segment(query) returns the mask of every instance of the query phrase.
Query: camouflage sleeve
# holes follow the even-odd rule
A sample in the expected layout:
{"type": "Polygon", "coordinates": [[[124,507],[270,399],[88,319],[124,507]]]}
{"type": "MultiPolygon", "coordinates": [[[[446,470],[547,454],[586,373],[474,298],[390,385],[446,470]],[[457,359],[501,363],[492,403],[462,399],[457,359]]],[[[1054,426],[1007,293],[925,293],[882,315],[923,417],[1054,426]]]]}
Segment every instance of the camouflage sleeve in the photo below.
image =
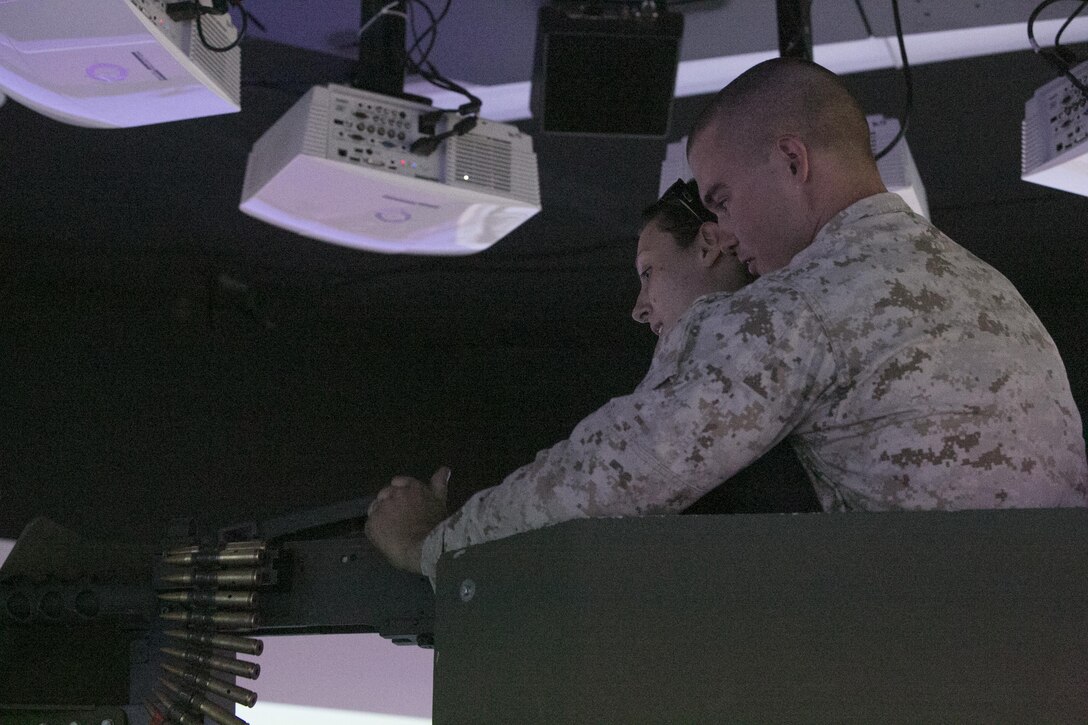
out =
{"type": "Polygon", "coordinates": [[[815,397],[834,382],[835,363],[818,317],[792,290],[763,287],[760,294],[741,293],[704,297],[659,345],[648,377],[632,394],[612,400],[578,424],[568,439],[538,454],[533,462],[512,473],[499,485],[480,492],[434,530],[423,545],[422,569],[433,581],[437,559],[444,552],[576,518],[657,514],[680,511],[772,447],[800,422],[815,397]]]}

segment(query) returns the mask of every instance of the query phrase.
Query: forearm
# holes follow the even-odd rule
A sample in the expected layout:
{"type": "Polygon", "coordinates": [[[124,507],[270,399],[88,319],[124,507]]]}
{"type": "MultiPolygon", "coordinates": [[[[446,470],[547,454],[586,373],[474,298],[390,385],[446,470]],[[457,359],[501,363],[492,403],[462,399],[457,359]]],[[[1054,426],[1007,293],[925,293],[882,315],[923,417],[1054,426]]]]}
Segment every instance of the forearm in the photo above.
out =
{"type": "MultiPolygon", "coordinates": [[[[534,461],[511,474],[500,485],[477,493],[457,512],[433,529],[423,546],[421,566],[423,573],[433,578],[436,560],[445,552],[578,518],[651,514],[681,510],[721,479],[707,485],[695,477],[679,477],[634,435],[630,425],[618,421],[631,406],[629,397],[612,401],[578,425],[570,439],[538,454],[534,461]]],[[[644,436],[653,436],[655,431],[638,431],[644,436]]]]}
{"type": "MultiPolygon", "coordinates": [[[[803,300],[791,301],[790,313],[759,322],[776,332],[759,336],[747,335],[754,315],[766,307],[755,301],[734,314],[721,312],[727,324],[703,325],[706,312],[663,343],[645,380],[631,395],[615,398],[579,423],[567,440],[539,454],[535,460],[507,477],[499,486],[478,493],[461,510],[432,529],[422,549],[422,571],[433,578],[435,563],[442,553],[576,518],[677,513],[765,452],[799,424],[813,391],[824,390],[834,379],[834,361],[826,346],[819,343],[822,328],[803,300]],[[722,346],[721,339],[744,339],[744,347],[722,346]]],[[[722,298],[717,305],[732,306],[733,298],[722,298]]]]}
{"type": "Polygon", "coordinates": [[[435,527],[423,543],[421,554],[421,567],[424,574],[434,579],[437,559],[446,551],[460,549],[470,545],[497,539],[577,517],[577,509],[560,509],[560,500],[552,500],[541,492],[554,491],[554,470],[562,467],[563,450],[568,444],[564,442],[550,449],[539,453],[534,461],[507,477],[502,484],[476,493],[455,513],[435,527]]]}

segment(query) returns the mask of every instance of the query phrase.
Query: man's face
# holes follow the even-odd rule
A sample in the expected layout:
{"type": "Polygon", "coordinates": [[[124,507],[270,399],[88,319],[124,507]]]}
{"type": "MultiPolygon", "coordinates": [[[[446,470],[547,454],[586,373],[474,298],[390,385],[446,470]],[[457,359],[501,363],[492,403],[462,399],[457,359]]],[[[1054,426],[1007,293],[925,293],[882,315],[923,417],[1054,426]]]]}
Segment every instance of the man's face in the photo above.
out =
{"type": "Polygon", "coordinates": [[[808,243],[799,220],[798,196],[789,181],[789,159],[773,149],[745,149],[727,134],[723,134],[721,122],[714,122],[695,138],[688,161],[708,209],[716,214],[723,232],[734,235],[737,241],[736,255],[752,275],[764,275],[783,267],[808,243]]]}
{"type": "MultiPolygon", "coordinates": [[[[654,333],[660,337],[669,332],[697,298],[703,295],[723,290],[723,286],[712,273],[704,253],[704,242],[699,239],[686,248],[680,247],[671,233],[662,230],[656,222],[650,222],[640,234],[636,256],[636,270],[639,274],[641,289],[631,314],[636,321],[649,324],[654,333]]],[[[727,250],[715,258],[715,264],[729,264],[736,268],[737,288],[743,284],[743,275],[735,258],[727,250]]]]}

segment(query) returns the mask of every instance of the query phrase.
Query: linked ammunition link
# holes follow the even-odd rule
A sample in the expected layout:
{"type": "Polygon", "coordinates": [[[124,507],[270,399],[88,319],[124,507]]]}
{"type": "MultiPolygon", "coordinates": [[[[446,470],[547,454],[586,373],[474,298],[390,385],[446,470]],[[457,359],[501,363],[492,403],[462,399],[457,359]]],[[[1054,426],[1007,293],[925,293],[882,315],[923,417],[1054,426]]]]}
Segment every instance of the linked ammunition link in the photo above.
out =
{"type": "Polygon", "coordinates": [[[251,707],[257,702],[257,693],[223,678],[241,677],[254,680],[260,675],[260,664],[237,659],[236,654],[259,656],[264,649],[261,640],[229,633],[255,629],[260,625],[258,588],[272,583],[274,575],[270,564],[275,557],[263,541],[232,542],[219,547],[188,546],[173,548],[163,553],[155,580],[161,621],[173,623],[174,627],[162,630],[162,635],[172,644],[158,648],[160,671],[154,690],[154,699],[144,703],[150,713],[156,713],[161,721],[181,724],[203,723],[206,719],[219,725],[246,725],[245,721],[214,701],[212,697],[251,707]]]}
{"type": "Polygon", "coordinates": [[[159,680],[173,695],[175,701],[199,712],[219,725],[247,725],[246,722],[224,708],[212,702],[195,691],[177,684],[171,677],[164,677],[159,680]]]}

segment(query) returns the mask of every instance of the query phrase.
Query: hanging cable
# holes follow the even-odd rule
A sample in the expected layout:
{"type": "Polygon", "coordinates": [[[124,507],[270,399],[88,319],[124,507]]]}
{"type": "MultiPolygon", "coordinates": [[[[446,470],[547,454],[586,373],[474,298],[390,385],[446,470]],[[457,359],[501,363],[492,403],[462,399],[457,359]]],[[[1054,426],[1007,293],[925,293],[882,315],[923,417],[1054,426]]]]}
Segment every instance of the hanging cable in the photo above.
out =
{"type": "Polygon", "coordinates": [[[198,0],[182,0],[184,1],[167,3],[165,9],[168,16],[176,22],[191,20],[195,23],[198,37],[202,45],[208,50],[221,53],[230,51],[237,47],[246,35],[250,19],[264,32],[264,26],[242,6],[242,0],[214,0],[211,6],[202,5],[198,0]],[[203,15],[223,15],[228,13],[228,2],[238,8],[241,16],[241,26],[234,41],[225,46],[218,46],[212,45],[205,35],[202,19],[203,15]]]}
{"type": "Polygon", "coordinates": [[[1059,31],[1056,41],[1056,50],[1045,49],[1040,47],[1034,35],[1034,25],[1040,13],[1060,0],[1043,0],[1033,11],[1029,17],[1027,25],[1027,33],[1030,44],[1034,52],[1048,62],[1065,77],[1088,99],[1088,86],[1073,73],[1071,64],[1063,57],[1063,53],[1057,46],[1062,32],[1084,8],[1086,3],[1082,2],[1080,7],[1075,10],[1059,31]]]}
{"type": "Polygon", "coordinates": [[[905,90],[904,108],[900,120],[900,126],[896,135],[887,146],[875,155],[875,159],[879,160],[888,154],[905,135],[913,108],[913,80],[905,46],[904,34],[902,26],[898,0],[891,0],[896,34],[903,66],[903,75],[905,90]]]}
{"type": "Polygon", "coordinates": [[[406,29],[411,28],[411,43],[407,44],[404,60],[406,70],[438,88],[464,96],[468,100],[455,109],[436,109],[421,116],[420,127],[425,135],[415,141],[410,150],[414,153],[426,156],[434,152],[446,139],[468,133],[478,124],[482,100],[462,85],[444,76],[429,58],[437,41],[439,27],[450,11],[452,0],[446,0],[438,13],[424,0],[391,0],[362,24],[356,36],[358,44],[364,42],[367,31],[384,15],[394,15],[405,19],[406,29]],[[438,123],[448,114],[457,113],[461,118],[452,123],[448,130],[437,133],[438,123]],[[420,15],[426,15],[426,25],[422,26],[420,15]]]}
{"type": "Polygon", "coordinates": [[[438,25],[444,20],[450,9],[452,0],[446,0],[442,9],[436,17],[426,3],[420,2],[430,16],[431,22],[427,29],[422,34],[418,34],[413,17],[412,22],[414,44],[408,48],[407,52],[409,56],[419,47],[424,38],[430,36],[427,47],[418,61],[414,61],[416,65],[421,66],[428,62],[428,59],[436,41],[438,25]]]}
{"type": "Polygon", "coordinates": [[[463,95],[469,100],[456,110],[463,116],[478,114],[483,101],[461,85],[443,76],[429,59],[437,38],[438,27],[449,11],[452,0],[446,0],[441,11],[436,15],[433,9],[423,0],[409,0],[409,23],[412,29],[413,41],[406,54],[408,69],[436,87],[463,95]],[[428,15],[429,25],[420,33],[416,20],[416,16],[413,10],[416,6],[428,15]],[[413,57],[412,52],[420,52],[419,58],[413,57]]]}
{"type": "Polygon", "coordinates": [[[436,151],[443,142],[452,137],[467,134],[477,125],[482,100],[462,85],[444,76],[430,60],[430,56],[436,44],[439,27],[451,8],[452,0],[446,0],[438,13],[424,0],[405,0],[406,19],[412,35],[411,44],[406,48],[405,63],[407,70],[438,88],[464,96],[468,100],[456,109],[450,110],[436,109],[420,118],[421,128],[429,128],[429,133],[416,140],[410,147],[411,152],[426,156],[436,151]],[[435,132],[439,121],[449,113],[457,113],[461,118],[440,134],[435,132]],[[421,28],[419,14],[426,14],[426,26],[421,28]]]}
{"type": "Polygon", "coordinates": [[[482,101],[461,85],[445,77],[429,59],[436,43],[439,26],[451,10],[452,0],[446,0],[438,13],[424,0],[392,0],[365,22],[356,33],[356,44],[363,42],[365,34],[383,15],[394,15],[405,19],[411,30],[411,43],[405,50],[405,65],[408,72],[443,90],[464,95],[469,101],[455,110],[463,116],[478,113],[482,101]],[[426,14],[426,25],[421,28],[419,14],[426,14]]]}
{"type": "Polygon", "coordinates": [[[1055,37],[1054,46],[1055,51],[1065,59],[1072,65],[1075,65],[1078,61],[1077,57],[1069,51],[1061,47],[1061,37],[1065,31],[1077,16],[1081,14],[1088,6],[1088,0],[1083,0],[1078,7],[1067,19],[1060,28],[1055,37]],[[1065,58],[1067,54],[1070,58],[1065,58]]]}
{"type": "Polygon", "coordinates": [[[241,14],[241,27],[234,41],[225,46],[214,46],[205,37],[201,19],[203,14],[215,14],[213,13],[207,13],[202,9],[196,14],[195,21],[199,39],[204,47],[213,52],[221,53],[230,51],[237,47],[244,38],[248,28],[249,14],[243,11],[241,14]]]}

